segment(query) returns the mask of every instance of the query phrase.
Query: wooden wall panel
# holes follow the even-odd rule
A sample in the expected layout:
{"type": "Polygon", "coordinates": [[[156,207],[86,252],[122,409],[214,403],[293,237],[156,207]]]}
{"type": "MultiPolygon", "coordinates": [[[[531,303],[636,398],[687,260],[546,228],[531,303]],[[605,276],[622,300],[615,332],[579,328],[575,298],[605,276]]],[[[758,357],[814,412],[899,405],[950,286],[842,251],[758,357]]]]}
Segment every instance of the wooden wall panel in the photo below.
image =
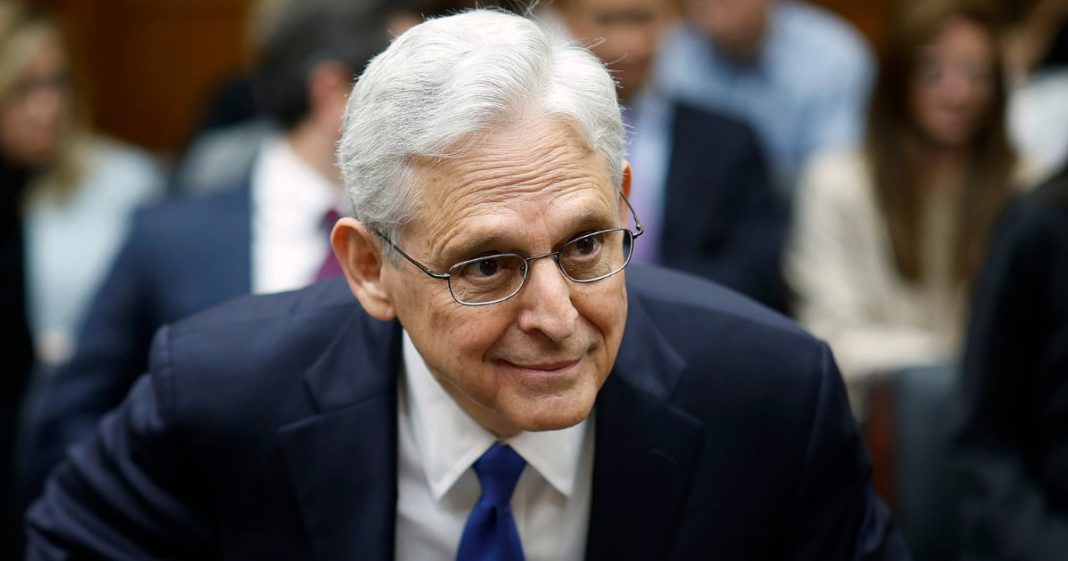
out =
{"type": "Polygon", "coordinates": [[[206,97],[226,77],[241,69],[244,21],[248,0],[42,0],[37,3],[48,7],[58,16],[69,36],[76,59],[89,86],[92,121],[99,130],[164,154],[172,153],[181,147],[201,114],[206,97]]]}
{"type": "Polygon", "coordinates": [[[886,26],[896,4],[895,0],[811,0],[816,4],[820,5],[838,14],[855,25],[868,40],[873,47],[880,46],[887,30],[886,26]]]}

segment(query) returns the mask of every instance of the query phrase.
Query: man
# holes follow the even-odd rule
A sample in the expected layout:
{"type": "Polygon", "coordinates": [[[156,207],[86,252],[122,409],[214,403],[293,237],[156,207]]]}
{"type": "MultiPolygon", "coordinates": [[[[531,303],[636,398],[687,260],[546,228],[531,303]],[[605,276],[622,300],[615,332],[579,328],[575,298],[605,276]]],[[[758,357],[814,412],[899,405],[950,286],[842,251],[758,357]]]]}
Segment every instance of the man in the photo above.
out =
{"type": "Polygon", "coordinates": [[[136,215],[126,242],[93,303],[74,358],[45,389],[37,407],[22,491],[32,499],[48,471],[61,459],[66,447],[89,436],[104,413],[119,404],[139,374],[146,370],[152,334],[162,325],[240,295],[294,289],[340,271],[330,251],[328,234],[345,198],[333,156],[352,76],[386,45],[383,27],[358,4],[320,0],[294,3],[268,38],[261,65],[255,77],[259,97],[286,133],[264,144],[251,175],[240,186],[211,197],[161,205],[136,215]]]}
{"type": "Polygon", "coordinates": [[[73,452],[29,515],[29,559],[78,558],[462,559],[822,559],[906,559],[870,484],[868,464],[828,349],[785,320],[704,281],[656,270],[623,271],[642,229],[628,220],[629,165],[623,161],[624,135],[613,82],[595,56],[519,16],[492,11],[474,11],[422,23],[406,32],[368,66],[351,93],[338,158],[357,218],[341,219],[331,237],[347,282],[322,283],[295,293],[245,299],[162,330],[154,342],[152,366],[89,444],[73,452]]]}
{"type": "Polygon", "coordinates": [[[562,19],[570,34],[589,44],[592,52],[614,71],[628,127],[628,158],[634,168],[632,201],[643,221],[646,236],[636,248],[635,261],[661,264],[705,277],[741,292],[772,308],[784,309],[784,288],[779,268],[787,218],[784,205],[772,187],[763,154],[750,127],[734,118],[679,102],[664,94],[649,78],[665,30],[678,16],[673,3],[656,0],[569,0],[560,4],[562,19]]]}
{"type": "Polygon", "coordinates": [[[687,22],[679,27],[665,45],[657,65],[657,80],[668,93],[737,116],[752,125],[759,135],[775,169],[777,183],[783,195],[791,196],[800,170],[807,158],[818,151],[854,146],[860,140],[873,73],[872,58],[862,39],[848,24],[817,7],[796,0],[685,0],[687,22]]]}
{"type": "Polygon", "coordinates": [[[1064,168],[1047,182],[1006,209],[990,247],[986,265],[976,285],[962,370],[964,422],[957,436],[956,448],[963,482],[960,514],[964,560],[996,559],[1043,560],[1062,558],[1068,549],[1068,395],[1068,295],[1063,288],[1068,285],[1068,168],[1064,168]]]}

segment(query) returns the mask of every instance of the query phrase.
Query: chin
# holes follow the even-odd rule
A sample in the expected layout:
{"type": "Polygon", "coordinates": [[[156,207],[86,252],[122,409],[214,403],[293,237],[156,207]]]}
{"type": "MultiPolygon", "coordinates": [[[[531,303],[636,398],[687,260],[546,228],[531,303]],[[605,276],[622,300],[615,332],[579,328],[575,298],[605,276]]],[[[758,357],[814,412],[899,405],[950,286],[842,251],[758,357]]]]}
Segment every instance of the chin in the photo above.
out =
{"type": "Polygon", "coordinates": [[[523,431],[530,432],[552,431],[565,429],[578,424],[589,417],[594,405],[595,399],[584,399],[578,400],[571,398],[567,404],[558,404],[548,403],[538,410],[525,412],[512,422],[523,431]]]}

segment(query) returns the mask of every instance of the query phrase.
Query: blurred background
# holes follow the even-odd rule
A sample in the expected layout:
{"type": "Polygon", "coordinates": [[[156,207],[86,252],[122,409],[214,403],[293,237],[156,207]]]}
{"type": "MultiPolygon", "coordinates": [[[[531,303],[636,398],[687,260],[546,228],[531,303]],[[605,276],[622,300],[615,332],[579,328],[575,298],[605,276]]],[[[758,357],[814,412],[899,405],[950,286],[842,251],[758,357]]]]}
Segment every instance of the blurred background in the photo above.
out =
{"type": "MultiPolygon", "coordinates": [[[[995,559],[1068,560],[1068,72],[1068,0],[558,0],[540,2],[536,16],[585,43],[616,73],[635,175],[634,203],[649,230],[634,259],[673,267],[720,282],[794,318],[832,346],[873,461],[875,486],[895,514],[918,560],[995,559]]],[[[85,439],[145,366],[154,328],[238,294],[294,288],[338,273],[322,226],[348,212],[331,157],[350,80],[387,41],[424,17],[446,14],[475,2],[430,0],[0,0],[0,331],[11,334],[0,346],[0,558],[19,558],[21,514],[68,447],[85,439]],[[273,244],[274,257],[261,262],[260,248],[273,244]]],[[[509,0],[502,7],[525,13],[525,3],[509,0]]]]}

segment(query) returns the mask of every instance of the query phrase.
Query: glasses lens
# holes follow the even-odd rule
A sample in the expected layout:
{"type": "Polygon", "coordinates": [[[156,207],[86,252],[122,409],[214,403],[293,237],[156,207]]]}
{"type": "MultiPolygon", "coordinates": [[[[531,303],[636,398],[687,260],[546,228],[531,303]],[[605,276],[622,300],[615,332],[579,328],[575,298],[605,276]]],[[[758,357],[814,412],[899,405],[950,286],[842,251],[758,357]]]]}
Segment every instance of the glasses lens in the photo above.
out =
{"type": "Polygon", "coordinates": [[[450,269],[449,287],[455,299],[463,304],[481,304],[493,302],[507,298],[519,290],[523,283],[526,273],[526,261],[522,256],[511,254],[502,254],[483,257],[458,263],[450,269]]]}
{"type": "Polygon", "coordinates": [[[575,239],[560,248],[559,263],[564,273],[570,278],[576,281],[592,281],[607,277],[622,270],[630,259],[632,248],[632,236],[630,231],[623,229],[617,229],[591,233],[575,239]]]}

